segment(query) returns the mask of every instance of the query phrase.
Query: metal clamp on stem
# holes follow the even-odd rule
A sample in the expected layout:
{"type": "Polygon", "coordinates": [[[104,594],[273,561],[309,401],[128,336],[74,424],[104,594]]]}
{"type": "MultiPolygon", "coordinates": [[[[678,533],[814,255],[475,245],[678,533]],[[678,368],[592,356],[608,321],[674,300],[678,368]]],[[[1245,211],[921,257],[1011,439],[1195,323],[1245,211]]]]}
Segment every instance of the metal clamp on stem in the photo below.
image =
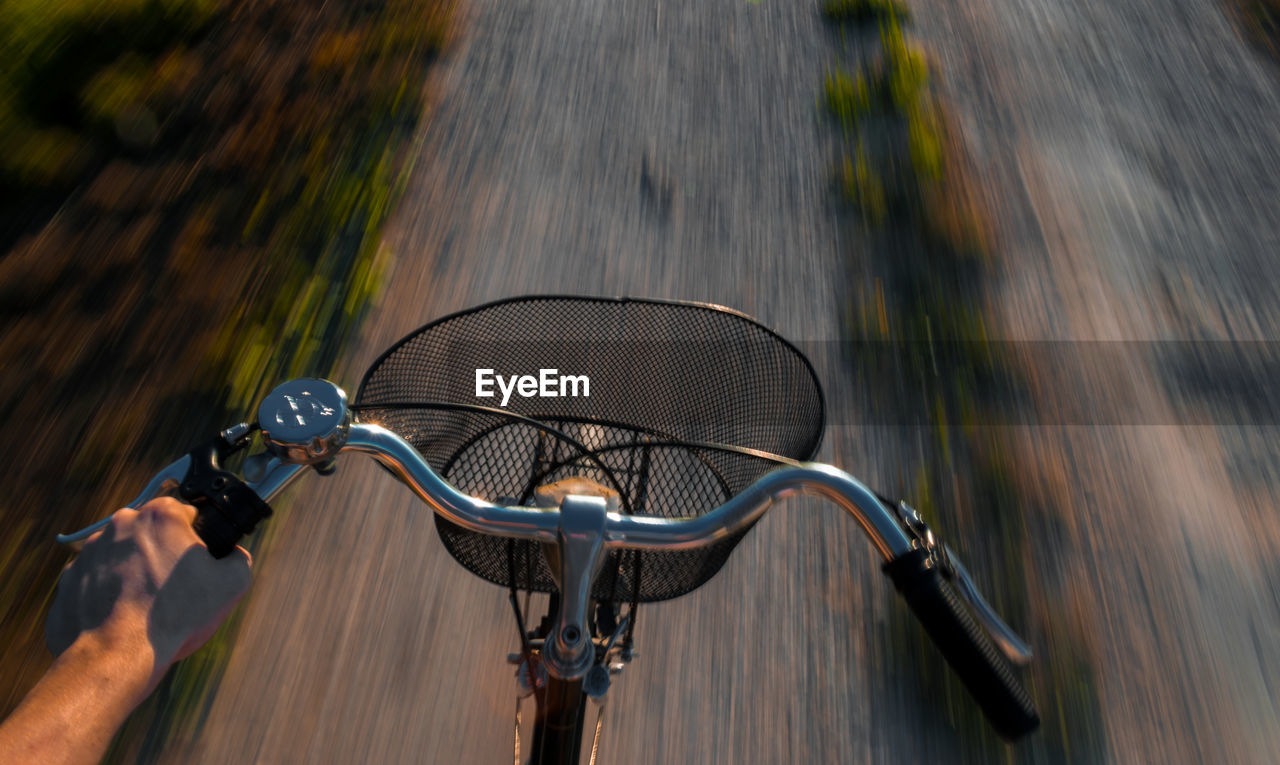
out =
{"type": "Polygon", "coordinates": [[[560,504],[559,548],[550,558],[557,573],[557,583],[561,592],[560,606],[551,635],[544,646],[543,659],[549,672],[562,680],[574,680],[584,677],[594,661],[594,650],[587,622],[592,584],[605,556],[604,534],[608,518],[607,504],[605,498],[569,495],[560,504]]]}

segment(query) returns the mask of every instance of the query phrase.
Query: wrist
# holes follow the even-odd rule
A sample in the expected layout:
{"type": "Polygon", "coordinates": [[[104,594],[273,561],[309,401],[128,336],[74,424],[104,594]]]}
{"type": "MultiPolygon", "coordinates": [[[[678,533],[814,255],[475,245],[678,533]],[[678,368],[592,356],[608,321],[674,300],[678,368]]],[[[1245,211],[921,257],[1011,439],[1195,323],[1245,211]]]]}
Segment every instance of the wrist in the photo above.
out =
{"type": "Polygon", "coordinates": [[[121,632],[105,625],[82,633],[59,655],[52,666],[0,727],[0,762],[47,762],[53,765],[90,765],[100,760],[115,732],[149,690],[156,663],[144,631],[139,641],[137,631],[121,632]]]}
{"type": "Polygon", "coordinates": [[[73,667],[87,678],[110,686],[119,700],[128,703],[131,708],[143,699],[153,685],[153,677],[164,672],[168,665],[159,666],[154,650],[143,631],[121,629],[116,625],[108,623],[97,628],[81,633],[72,644],[58,659],[56,664],[73,667]]]}

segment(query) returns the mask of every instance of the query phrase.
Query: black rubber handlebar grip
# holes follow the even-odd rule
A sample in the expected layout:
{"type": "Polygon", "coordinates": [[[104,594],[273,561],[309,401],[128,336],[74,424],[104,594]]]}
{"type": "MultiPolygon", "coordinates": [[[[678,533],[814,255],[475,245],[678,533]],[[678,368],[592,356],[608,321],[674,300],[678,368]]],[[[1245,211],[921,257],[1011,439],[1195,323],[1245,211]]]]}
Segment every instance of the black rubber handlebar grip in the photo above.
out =
{"type": "Polygon", "coordinates": [[[938,649],[950,665],[1001,737],[1013,742],[1035,730],[1040,721],[1030,696],[1013,674],[1008,661],[976,622],[924,550],[914,550],[887,563],[883,567],[938,649]]]}
{"type": "Polygon", "coordinates": [[[197,535],[206,545],[211,555],[218,559],[224,558],[234,550],[243,535],[235,525],[209,503],[198,503],[196,519],[193,523],[193,529],[197,535]]]}

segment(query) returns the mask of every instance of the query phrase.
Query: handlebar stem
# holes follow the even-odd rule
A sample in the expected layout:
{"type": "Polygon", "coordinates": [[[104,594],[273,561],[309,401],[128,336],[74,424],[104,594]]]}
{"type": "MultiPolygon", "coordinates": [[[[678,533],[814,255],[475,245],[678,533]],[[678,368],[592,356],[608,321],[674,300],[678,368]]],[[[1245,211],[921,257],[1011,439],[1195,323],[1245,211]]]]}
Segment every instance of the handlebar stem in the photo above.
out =
{"type": "Polygon", "coordinates": [[[587,621],[592,585],[605,557],[604,534],[608,519],[607,506],[604,498],[572,495],[564,498],[560,505],[559,518],[558,545],[546,547],[561,595],[559,610],[550,639],[546,641],[542,658],[549,672],[563,680],[575,680],[583,678],[594,662],[594,650],[587,621]]]}

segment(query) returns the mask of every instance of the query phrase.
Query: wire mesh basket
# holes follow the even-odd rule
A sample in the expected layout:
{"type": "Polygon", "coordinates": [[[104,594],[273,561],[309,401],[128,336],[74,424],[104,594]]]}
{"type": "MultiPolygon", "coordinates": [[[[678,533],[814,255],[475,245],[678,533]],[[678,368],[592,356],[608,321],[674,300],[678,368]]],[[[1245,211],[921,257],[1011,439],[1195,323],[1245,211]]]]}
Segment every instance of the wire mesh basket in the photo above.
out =
{"type": "MultiPolygon", "coordinates": [[[[353,404],[360,420],[384,425],[409,441],[442,477],[464,492],[502,504],[532,504],[534,488],[571,476],[589,479],[618,491],[620,512],[661,517],[695,517],[713,510],[781,462],[810,459],[816,453],[824,430],[824,398],[811,364],[793,345],[743,314],[712,305],[642,299],[535,296],[498,301],[441,318],[408,335],[379,358],[365,375],[353,404]]],[[[659,601],[684,595],[702,585],[722,567],[745,531],[701,549],[675,552],[613,552],[595,581],[592,595],[598,602],[659,601]]],[[[555,591],[555,581],[537,543],[480,535],[436,516],[436,525],[447,551],[471,572],[496,584],[544,592],[555,591]]]]}

